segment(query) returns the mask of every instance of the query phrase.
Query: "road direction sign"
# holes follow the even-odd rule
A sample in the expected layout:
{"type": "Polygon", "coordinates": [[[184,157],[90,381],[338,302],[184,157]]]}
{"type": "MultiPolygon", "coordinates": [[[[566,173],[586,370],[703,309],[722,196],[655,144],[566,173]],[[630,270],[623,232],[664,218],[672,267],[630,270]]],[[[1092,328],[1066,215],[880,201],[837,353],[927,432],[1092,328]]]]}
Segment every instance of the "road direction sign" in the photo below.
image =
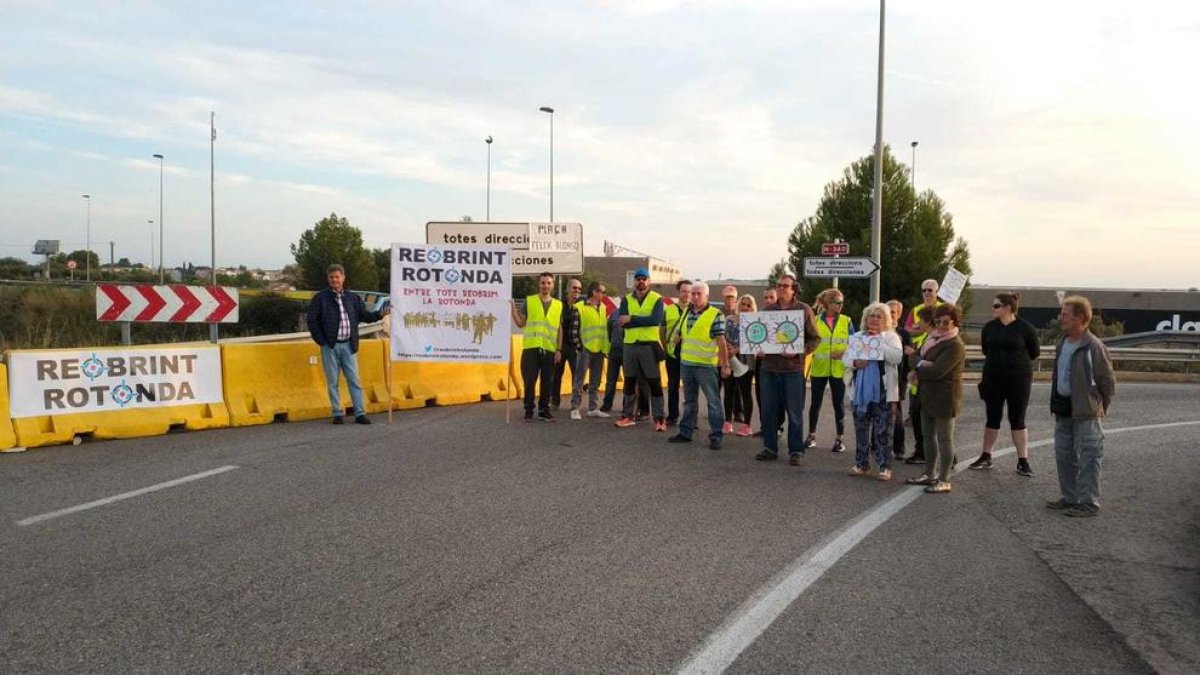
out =
{"type": "Polygon", "coordinates": [[[159,285],[127,285],[99,284],[96,289],[96,301],[97,321],[110,322],[237,323],[239,319],[238,292],[236,288],[215,286],[159,285]]]}
{"type": "Polygon", "coordinates": [[[582,226],[578,223],[526,223],[429,222],[426,226],[426,243],[432,245],[508,245],[513,252],[511,269],[513,275],[536,275],[542,272],[561,274],[579,274],[583,272],[583,251],[582,226]]]}
{"type": "Polygon", "coordinates": [[[847,256],[850,252],[850,246],[848,242],[824,242],[821,247],[821,256],[847,256]]]}
{"type": "Polygon", "coordinates": [[[825,277],[857,278],[869,278],[879,270],[878,264],[869,257],[806,257],[803,261],[803,271],[802,276],[806,278],[825,277]]]}

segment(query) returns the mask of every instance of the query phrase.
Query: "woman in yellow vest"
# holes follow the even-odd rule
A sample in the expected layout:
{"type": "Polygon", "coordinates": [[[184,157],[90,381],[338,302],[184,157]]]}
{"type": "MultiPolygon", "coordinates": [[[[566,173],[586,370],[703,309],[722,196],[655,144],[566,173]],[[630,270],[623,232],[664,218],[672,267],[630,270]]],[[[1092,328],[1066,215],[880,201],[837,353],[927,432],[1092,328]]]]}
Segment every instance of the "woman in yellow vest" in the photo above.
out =
{"type": "Polygon", "coordinates": [[[855,329],[851,319],[842,313],[845,298],[839,289],[832,288],[824,290],[816,298],[817,311],[816,328],[821,340],[812,354],[810,377],[812,396],[809,412],[809,434],[804,445],[808,449],[816,446],[816,431],[825,388],[829,387],[835,418],[836,438],[831,448],[832,452],[840,453],[846,450],[843,438],[845,429],[844,414],[845,386],[842,358],[850,338],[855,329]]]}
{"type": "Polygon", "coordinates": [[[606,289],[602,282],[594,281],[589,285],[587,299],[576,302],[572,319],[577,359],[574,367],[571,398],[571,420],[582,420],[581,402],[585,376],[587,377],[588,405],[587,417],[609,418],[609,414],[599,409],[599,394],[604,365],[610,346],[609,339],[607,309],[603,301],[606,289]]]}

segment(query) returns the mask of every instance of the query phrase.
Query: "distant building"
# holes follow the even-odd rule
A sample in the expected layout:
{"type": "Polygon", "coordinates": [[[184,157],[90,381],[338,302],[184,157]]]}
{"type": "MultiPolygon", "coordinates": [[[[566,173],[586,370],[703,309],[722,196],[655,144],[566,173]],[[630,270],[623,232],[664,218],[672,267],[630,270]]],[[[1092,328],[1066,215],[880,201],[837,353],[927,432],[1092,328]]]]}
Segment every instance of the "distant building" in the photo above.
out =
{"type": "Polygon", "coordinates": [[[637,269],[643,267],[649,270],[652,284],[656,286],[662,285],[671,286],[684,277],[680,267],[668,261],[650,256],[586,256],[584,262],[585,271],[590,275],[601,279],[611,287],[610,292],[627,289],[632,285],[632,274],[637,269]]]}
{"type": "Polygon", "coordinates": [[[1019,315],[1041,330],[1056,320],[1060,310],[1061,298],[1072,295],[1086,296],[1106,323],[1121,322],[1127,334],[1170,330],[1181,331],[1200,331],[1200,291],[1136,289],[1050,287],[990,286],[972,285],[973,304],[964,322],[967,326],[981,326],[991,318],[991,305],[996,293],[1014,291],[1021,292],[1019,315]]]}

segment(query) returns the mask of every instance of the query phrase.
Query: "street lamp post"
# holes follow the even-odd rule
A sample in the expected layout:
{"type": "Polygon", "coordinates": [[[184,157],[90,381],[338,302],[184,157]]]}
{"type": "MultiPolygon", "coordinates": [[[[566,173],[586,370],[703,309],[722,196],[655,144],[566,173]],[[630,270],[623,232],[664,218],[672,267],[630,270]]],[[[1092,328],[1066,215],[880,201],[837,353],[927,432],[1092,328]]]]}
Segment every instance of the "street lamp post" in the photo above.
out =
{"type": "Polygon", "coordinates": [[[915,194],[916,191],[915,174],[915,164],[916,148],[920,145],[918,141],[915,140],[911,142],[912,154],[912,158],[910,168],[910,181],[915,194]]]}
{"type": "MultiPolygon", "coordinates": [[[[883,160],[882,137],[883,112],[884,71],[885,19],[885,0],[880,0],[877,84],[877,102],[875,140],[873,205],[871,255],[877,264],[881,263],[882,239],[882,176],[883,160]]],[[[871,278],[870,295],[870,302],[878,302],[880,298],[881,277],[883,270],[881,266],[871,278]]]]}
{"type": "Polygon", "coordinates": [[[85,251],[86,265],[86,280],[90,281],[90,257],[91,253],[90,246],[90,202],[91,198],[90,194],[85,194],[81,197],[86,200],[87,206],[86,237],[85,251]]]}
{"type": "Polygon", "coordinates": [[[493,138],[489,135],[485,140],[487,147],[487,171],[486,194],[486,213],[485,220],[490,223],[490,165],[491,145],[493,142],[493,138]]]}
{"type": "Polygon", "coordinates": [[[159,265],[159,281],[160,285],[165,284],[165,277],[163,247],[164,242],[163,221],[163,174],[164,156],[161,154],[154,154],[153,157],[159,160],[160,166],[160,188],[159,192],[160,199],[159,220],[158,218],[159,232],[159,257],[158,261],[159,265]]]}
{"type": "Polygon", "coordinates": [[[155,249],[154,240],[154,219],[148,219],[147,222],[150,226],[150,250],[149,267],[151,272],[153,272],[155,258],[154,253],[155,249]]]}
{"type": "Polygon", "coordinates": [[[554,109],[552,107],[544,106],[538,109],[550,115],[550,146],[549,150],[550,166],[550,222],[554,222],[554,153],[553,130],[554,109]]]}

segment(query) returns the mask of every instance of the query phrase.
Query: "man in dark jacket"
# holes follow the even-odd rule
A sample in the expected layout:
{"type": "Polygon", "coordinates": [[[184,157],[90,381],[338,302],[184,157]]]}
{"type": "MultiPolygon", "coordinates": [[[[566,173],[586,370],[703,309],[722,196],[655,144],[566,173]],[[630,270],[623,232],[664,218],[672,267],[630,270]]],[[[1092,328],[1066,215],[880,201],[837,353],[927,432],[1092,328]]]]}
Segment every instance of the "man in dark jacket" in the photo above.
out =
{"type": "Polygon", "coordinates": [[[317,293],[310,301],[307,312],[307,325],[313,340],[320,346],[323,368],[332,409],[333,424],[342,424],[344,412],[340,399],[339,378],[344,373],[351,396],[355,421],[359,424],[371,424],[370,419],[366,417],[356,355],[359,346],[358,323],[379,321],[389,311],[368,312],[363,301],[357,294],[344,292],[345,270],[341,264],[332,264],[327,269],[328,288],[317,293]]]}

